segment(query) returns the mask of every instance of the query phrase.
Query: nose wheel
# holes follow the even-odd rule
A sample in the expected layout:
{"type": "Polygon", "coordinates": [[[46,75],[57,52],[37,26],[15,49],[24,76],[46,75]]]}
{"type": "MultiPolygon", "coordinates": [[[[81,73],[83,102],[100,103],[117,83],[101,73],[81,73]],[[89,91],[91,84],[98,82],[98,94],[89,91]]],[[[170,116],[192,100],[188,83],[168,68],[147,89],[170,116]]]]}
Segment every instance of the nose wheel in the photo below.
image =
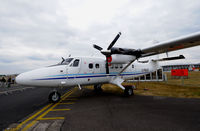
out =
{"type": "Polygon", "coordinates": [[[59,94],[57,91],[54,91],[50,93],[49,96],[49,101],[53,103],[54,103],[58,102],[61,98],[60,92],[59,94]]]}

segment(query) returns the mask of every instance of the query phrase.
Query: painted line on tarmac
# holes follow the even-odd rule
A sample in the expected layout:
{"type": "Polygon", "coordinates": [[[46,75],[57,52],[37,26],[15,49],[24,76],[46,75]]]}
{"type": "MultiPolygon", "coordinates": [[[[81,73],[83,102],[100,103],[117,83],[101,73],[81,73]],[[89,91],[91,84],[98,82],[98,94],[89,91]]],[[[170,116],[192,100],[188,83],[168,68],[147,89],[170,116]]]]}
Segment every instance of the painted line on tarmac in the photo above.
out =
{"type": "Polygon", "coordinates": [[[67,111],[72,109],[53,109],[50,111],[67,111]]]}
{"type": "Polygon", "coordinates": [[[51,106],[53,104],[50,104],[46,106],[35,114],[30,117],[21,123],[16,127],[16,130],[18,130],[25,124],[29,121],[33,119],[38,115],[51,106]]]}
{"type": "MultiPolygon", "coordinates": [[[[13,129],[16,131],[20,130],[22,127],[24,125],[35,118],[36,117],[43,112],[53,105],[52,103],[50,104],[49,104],[40,110],[36,113],[31,116],[22,122],[15,128],[13,129]]],[[[72,89],[66,93],[62,96],[61,95],[61,99],[66,97],[67,95],[71,93],[73,89],[72,89]]]]}
{"type": "MultiPolygon", "coordinates": [[[[46,116],[49,112],[53,111],[57,110],[57,111],[62,109],[53,109],[58,105],[64,100],[68,97],[74,92],[76,91],[76,88],[74,88],[61,97],[61,100],[57,103],[53,105],[51,105],[51,107],[46,110],[46,111],[41,114],[35,119],[24,127],[22,130],[22,131],[26,131],[31,127],[36,124],[38,120],[54,120],[61,119],[65,119],[65,117],[43,117],[46,116]]],[[[67,109],[67,111],[69,110],[71,109],[67,109]]],[[[63,109],[62,110],[63,112],[63,109]]]]}
{"type": "Polygon", "coordinates": [[[74,104],[74,102],[62,103],[64,102],[60,103],[59,104],[59,105],[70,104],[74,104]]]}
{"type": "Polygon", "coordinates": [[[48,117],[44,118],[36,119],[38,120],[56,120],[60,119],[63,120],[65,118],[63,117],[48,117]]]}
{"type": "Polygon", "coordinates": [[[71,100],[69,101],[77,100],[79,99],[73,98],[67,98],[64,100],[71,100]]]}

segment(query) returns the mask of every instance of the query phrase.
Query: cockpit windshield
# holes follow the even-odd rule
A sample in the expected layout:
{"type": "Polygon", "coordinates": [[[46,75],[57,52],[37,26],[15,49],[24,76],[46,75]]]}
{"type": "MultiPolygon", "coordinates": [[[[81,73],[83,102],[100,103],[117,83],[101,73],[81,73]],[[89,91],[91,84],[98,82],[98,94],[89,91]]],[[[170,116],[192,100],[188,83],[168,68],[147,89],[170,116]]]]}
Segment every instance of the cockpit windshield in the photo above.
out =
{"type": "Polygon", "coordinates": [[[74,59],[72,58],[68,58],[66,59],[62,58],[62,61],[55,65],[52,65],[49,67],[53,66],[66,65],[67,65],[74,59]]]}
{"type": "Polygon", "coordinates": [[[72,58],[66,58],[68,59],[64,59],[58,64],[63,65],[67,65],[74,59],[72,58]]]}

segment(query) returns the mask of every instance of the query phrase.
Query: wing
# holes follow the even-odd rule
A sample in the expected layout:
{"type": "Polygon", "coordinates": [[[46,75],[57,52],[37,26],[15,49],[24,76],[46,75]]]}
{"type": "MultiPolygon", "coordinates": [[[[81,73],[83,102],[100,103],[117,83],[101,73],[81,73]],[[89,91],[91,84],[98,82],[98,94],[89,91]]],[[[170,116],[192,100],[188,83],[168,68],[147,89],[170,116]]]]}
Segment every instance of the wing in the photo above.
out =
{"type": "Polygon", "coordinates": [[[141,50],[142,54],[141,52],[141,57],[144,57],[158,54],[163,53],[164,53],[177,50],[191,47],[195,46],[200,45],[200,32],[197,32],[186,36],[171,40],[159,43],[158,44],[158,45],[152,47],[146,48],[141,50]]]}

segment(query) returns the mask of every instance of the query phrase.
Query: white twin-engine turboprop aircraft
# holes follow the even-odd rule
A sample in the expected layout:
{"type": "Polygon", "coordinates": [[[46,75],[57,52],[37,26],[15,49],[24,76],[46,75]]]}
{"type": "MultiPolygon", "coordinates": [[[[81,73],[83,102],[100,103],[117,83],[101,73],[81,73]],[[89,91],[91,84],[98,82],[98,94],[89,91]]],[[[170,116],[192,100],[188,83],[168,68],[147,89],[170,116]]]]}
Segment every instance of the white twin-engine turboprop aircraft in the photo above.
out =
{"type": "MultiPolygon", "coordinates": [[[[93,45],[94,48],[98,50],[104,55],[106,59],[90,57],[76,57],[72,58],[70,57],[66,59],[62,58],[61,62],[55,65],[50,66],[34,70],[27,72],[21,74],[16,77],[16,82],[21,85],[29,86],[42,87],[71,87],[78,86],[81,90],[81,86],[90,85],[94,85],[94,89],[97,91],[101,91],[101,85],[105,83],[110,83],[119,86],[123,90],[125,95],[128,96],[133,95],[133,88],[129,86],[125,87],[121,85],[124,80],[131,79],[135,77],[141,76],[155,71],[159,68],[158,63],[159,61],[163,61],[179,59],[183,59],[185,57],[182,55],[174,57],[170,57],[146,61],[139,61],[138,59],[162,53],[166,53],[177,50],[194,46],[200,45],[200,32],[198,32],[193,34],[168,41],[162,42],[155,46],[143,49],[134,49],[113,47],[116,42],[122,33],[119,33],[111,43],[106,50],[97,45],[93,45]]],[[[49,96],[49,100],[52,102],[58,102],[61,95],[54,89],[49,96]]]]}

